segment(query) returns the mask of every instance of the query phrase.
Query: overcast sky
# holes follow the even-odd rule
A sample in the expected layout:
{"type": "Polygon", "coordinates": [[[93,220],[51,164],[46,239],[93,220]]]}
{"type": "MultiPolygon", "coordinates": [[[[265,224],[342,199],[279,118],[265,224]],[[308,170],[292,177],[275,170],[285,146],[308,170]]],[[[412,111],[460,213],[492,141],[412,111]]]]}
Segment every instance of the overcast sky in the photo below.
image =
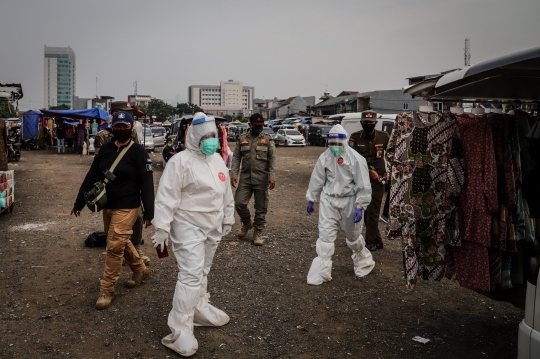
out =
{"type": "Polygon", "coordinates": [[[320,97],[327,88],[334,97],[342,90],[366,91],[401,88],[407,84],[406,77],[435,73],[463,66],[464,38],[470,37],[473,63],[540,45],[540,0],[534,0],[368,0],[149,0],[0,0],[0,83],[22,83],[24,95],[18,106],[23,110],[43,107],[43,68],[44,46],[71,46],[76,54],[76,96],[93,97],[96,92],[96,76],[98,95],[108,95],[127,100],[127,94],[133,94],[133,82],[138,81],[138,94],[150,95],[173,103],[187,101],[187,88],[191,85],[218,85],[220,81],[235,80],[255,88],[255,96],[259,98],[285,98],[296,95],[320,97]]]}

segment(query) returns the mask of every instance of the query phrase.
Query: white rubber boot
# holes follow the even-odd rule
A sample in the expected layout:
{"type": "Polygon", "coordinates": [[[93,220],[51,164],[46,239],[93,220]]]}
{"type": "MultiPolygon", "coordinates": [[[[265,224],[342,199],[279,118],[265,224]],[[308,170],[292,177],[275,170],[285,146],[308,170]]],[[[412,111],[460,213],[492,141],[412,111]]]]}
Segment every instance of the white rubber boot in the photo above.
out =
{"type": "Polygon", "coordinates": [[[162,344],[183,356],[188,357],[194,355],[198,349],[198,342],[194,335],[193,330],[194,326],[193,321],[194,311],[199,299],[200,287],[190,287],[177,282],[173,302],[173,307],[168,318],[168,324],[172,332],[162,339],[162,344]]]}
{"type": "Polygon", "coordinates": [[[313,261],[307,276],[307,283],[311,285],[319,285],[327,281],[331,281],[332,261],[331,259],[334,253],[334,242],[326,243],[318,239],[316,245],[316,251],[318,255],[313,261]]]}

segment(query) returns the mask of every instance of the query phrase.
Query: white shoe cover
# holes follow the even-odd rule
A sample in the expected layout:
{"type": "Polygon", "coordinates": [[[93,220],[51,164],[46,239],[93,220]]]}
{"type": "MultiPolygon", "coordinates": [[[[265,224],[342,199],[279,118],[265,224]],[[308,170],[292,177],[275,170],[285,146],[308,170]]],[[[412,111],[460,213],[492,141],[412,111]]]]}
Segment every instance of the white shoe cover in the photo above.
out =
{"type": "Polygon", "coordinates": [[[331,281],[332,279],[331,275],[332,265],[332,260],[328,259],[324,259],[320,257],[313,258],[312,264],[308,273],[307,278],[307,283],[310,285],[319,285],[327,281],[331,281]]]}
{"type": "Polygon", "coordinates": [[[312,262],[307,278],[307,283],[311,285],[319,285],[327,281],[331,281],[332,261],[331,259],[334,253],[334,249],[335,247],[333,242],[328,243],[324,242],[319,238],[316,243],[316,251],[318,255],[312,262]]]}
{"type": "Polygon", "coordinates": [[[194,313],[194,326],[216,326],[218,327],[227,324],[230,320],[229,316],[226,313],[210,304],[209,302],[210,294],[206,292],[206,295],[200,298],[194,313]]]}
{"type": "MultiPolygon", "coordinates": [[[[161,342],[165,346],[173,350],[184,357],[188,357],[194,355],[198,349],[198,342],[193,333],[193,317],[186,315],[180,315],[176,318],[182,324],[178,324],[175,328],[171,328],[172,333],[163,338],[161,342]]],[[[171,315],[169,315],[170,320],[171,315]]]]}
{"type": "Polygon", "coordinates": [[[162,339],[162,344],[183,356],[190,356],[196,353],[198,349],[198,342],[194,335],[193,330],[194,326],[193,321],[194,311],[199,299],[200,286],[192,287],[184,285],[177,281],[173,301],[173,307],[168,316],[168,325],[172,332],[162,339]]]}
{"type": "Polygon", "coordinates": [[[360,234],[360,236],[356,241],[352,242],[346,239],[347,246],[353,251],[352,257],[354,268],[355,275],[358,277],[363,277],[369,274],[373,269],[375,265],[371,252],[365,247],[365,243],[363,238],[360,234]]]}

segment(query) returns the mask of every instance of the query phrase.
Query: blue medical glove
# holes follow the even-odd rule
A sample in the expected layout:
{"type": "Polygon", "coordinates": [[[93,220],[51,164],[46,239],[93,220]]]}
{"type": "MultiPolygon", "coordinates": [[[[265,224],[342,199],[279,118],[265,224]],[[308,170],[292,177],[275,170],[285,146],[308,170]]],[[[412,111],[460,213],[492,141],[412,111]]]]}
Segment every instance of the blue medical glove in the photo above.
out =
{"type": "Polygon", "coordinates": [[[307,207],[307,212],[310,216],[315,211],[314,206],[314,202],[310,201],[309,200],[307,207]]]}
{"type": "Polygon", "coordinates": [[[354,216],[354,223],[356,223],[362,220],[363,214],[363,213],[362,209],[355,209],[354,216]]]}

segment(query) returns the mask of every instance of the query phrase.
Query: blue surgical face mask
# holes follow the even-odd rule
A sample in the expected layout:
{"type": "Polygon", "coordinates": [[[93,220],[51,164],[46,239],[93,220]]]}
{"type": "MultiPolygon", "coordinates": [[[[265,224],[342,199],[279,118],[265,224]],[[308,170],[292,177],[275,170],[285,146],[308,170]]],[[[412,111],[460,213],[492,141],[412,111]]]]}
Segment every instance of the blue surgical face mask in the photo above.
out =
{"type": "Polygon", "coordinates": [[[334,156],[338,157],[343,151],[343,146],[329,146],[330,151],[334,154],[334,156]]]}
{"type": "Polygon", "coordinates": [[[207,155],[211,155],[215,154],[218,147],[218,140],[215,138],[209,138],[202,141],[201,142],[201,151],[207,155]]]}

